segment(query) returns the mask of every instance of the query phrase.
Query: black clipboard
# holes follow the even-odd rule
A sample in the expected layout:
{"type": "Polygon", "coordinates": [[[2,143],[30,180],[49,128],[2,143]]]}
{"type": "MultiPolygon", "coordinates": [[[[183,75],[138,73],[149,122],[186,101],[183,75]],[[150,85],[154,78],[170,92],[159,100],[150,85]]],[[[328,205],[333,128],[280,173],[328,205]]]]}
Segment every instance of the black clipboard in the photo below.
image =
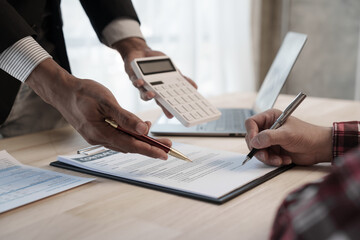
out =
{"type": "Polygon", "coordinates": [[[278,175],[295,166],[293,163],[289,165],[280,167],[246,184],[219,198],[214,198],[206,196],[200,194],[196,194],[178,190],[160,186],[157,185],[134,180],[102,173],[78,167],[64,163],[59,161],[55,161],[50,163],[51,166],[62,168],[75,171],[92,175],[100,177],[107,178],[123,182],[151,189],[173,194],[194,199],[216,204],[222,204],[253,188],[278,175]]]}

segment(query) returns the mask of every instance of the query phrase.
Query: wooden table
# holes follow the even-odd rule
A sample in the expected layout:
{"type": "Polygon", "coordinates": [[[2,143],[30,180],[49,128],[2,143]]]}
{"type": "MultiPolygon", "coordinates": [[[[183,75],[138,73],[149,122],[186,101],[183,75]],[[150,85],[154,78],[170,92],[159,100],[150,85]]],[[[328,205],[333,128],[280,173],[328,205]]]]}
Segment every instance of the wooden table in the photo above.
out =
{"type": "MultiPolygon", "coordinates": [[[[269,236],[274,216],[281,201],[291,191],[305,183],[318,179],[328,173],[332,167],[326,165],[308,167],[296,167],[276,177],[222,205],[216,205],[106,179],[100,178],[93,182],[4,213],[0,215],[0,239],[163,239],[265,239],[269,236]]],[[[86,175],[49,166],[50,162],[56,160],[56,156],[62,154],[72,154],[78,149],[89,145],[71,128],[66,128],[0,140],[0,149],[5,149],[22,163],[50,170],[81,176],[86,175]]],[[[314,98],[308,97],[296,111],[293,115],[315,124],[329,126],[335,121],[360,120],[360,102],[314,98]]],[[[248,154],[244,138],[230,137],[207,138],[202,137],[170,137],[174,141],[248,154]]],[[[212,98],[212,102],[219,107],[251,107],[256,94],[244,94],[234,93],[219,97],[212,98]]],[[[275,108],[284,109],[290,102],[294,96],[280,95],[275,108]]],[[[155,110],[138,115],[143,119],[154,121],[161,111],[155,110]]]]}

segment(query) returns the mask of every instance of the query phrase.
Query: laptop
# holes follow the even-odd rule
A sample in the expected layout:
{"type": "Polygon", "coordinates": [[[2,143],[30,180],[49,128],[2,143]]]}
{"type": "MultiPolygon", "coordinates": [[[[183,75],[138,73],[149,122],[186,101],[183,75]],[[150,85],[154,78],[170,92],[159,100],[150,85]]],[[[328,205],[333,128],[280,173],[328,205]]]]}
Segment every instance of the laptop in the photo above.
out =
{"type": "Polygon", "coordinates": [[[188,128],[183,126],[176,118],[169,119],[163,114],[153,125],[150,130],[151,133],[155,135],[191,136],[245,136],[246,132],[245,123],[246,119],[256,114],[272,108],[296,61],[307,39],[307,35],[301,34],[302,33],[289,32],[286,36],[262,84],[258,93],[252,109],[232,108],[219,108],[222,114],[220,119],[188,128]]]}

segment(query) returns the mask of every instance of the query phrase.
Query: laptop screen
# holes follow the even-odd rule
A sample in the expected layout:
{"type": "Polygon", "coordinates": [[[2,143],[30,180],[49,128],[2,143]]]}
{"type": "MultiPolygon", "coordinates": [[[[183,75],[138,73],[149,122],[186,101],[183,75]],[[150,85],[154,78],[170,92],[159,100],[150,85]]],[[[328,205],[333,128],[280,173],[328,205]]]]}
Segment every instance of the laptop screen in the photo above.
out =
{"type": "Polygon", "coordinates": [[[289,32],[286,36],[268,72],[258,93],[253,109],[255,113],[262,112],[272,108],[290,72],[306,41],[307,36],[299,33],[289,32]]]}

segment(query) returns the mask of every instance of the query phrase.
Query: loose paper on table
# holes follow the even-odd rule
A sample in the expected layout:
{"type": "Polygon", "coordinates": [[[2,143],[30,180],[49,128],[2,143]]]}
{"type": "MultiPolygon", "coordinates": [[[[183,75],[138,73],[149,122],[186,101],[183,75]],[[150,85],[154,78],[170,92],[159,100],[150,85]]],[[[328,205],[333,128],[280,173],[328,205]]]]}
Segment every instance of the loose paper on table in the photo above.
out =
{"type": "Polygon", "coordinates": [[[93,178],[83,178],[46,170],[24,165],[19,162],[8,153],[5,151],[0,151],[0,213],[4,212],[9,210],[29,203],[49,196],[89,182],[93,180],[93,178]]]}

